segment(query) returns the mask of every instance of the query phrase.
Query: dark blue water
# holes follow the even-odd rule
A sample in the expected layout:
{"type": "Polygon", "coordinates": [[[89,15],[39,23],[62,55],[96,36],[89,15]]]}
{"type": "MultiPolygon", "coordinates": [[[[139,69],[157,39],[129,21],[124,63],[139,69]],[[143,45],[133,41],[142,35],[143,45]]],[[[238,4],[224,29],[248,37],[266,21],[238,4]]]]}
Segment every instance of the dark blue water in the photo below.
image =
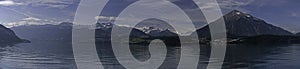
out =
{"type": "MultiPolygon", "coordinates": [[[[7,69],[76,69],[76,64],[72,52],[72,48],[71,43],[62,42],[58,41],[33,41],[32,43],[26,44],[18,44],[14,46],[4,46],[0,48],[0,68],[7,69]]],[[[223,66],[224,69],[237,69],[235,68],[242,69],[296,69],[300,68],[300,45],[295,44],[291,45],[284,44],[286,45],[231,45],[227,46],[226,57],[223,66]]],[[[105,68],[120,69],[124,67],[118,63],[111,52],[109,45],[108,47],[97,47],[102,51],[98,51],[101,55],[100,54],[101,61],[105,68]]],[[[164,63],[160,68],[167,69],[172,69],[176,68],[176,66],[180,58],[180,47],[169,47],[168,50],[167,59],[164,63]]],[[[150,54],[146,46],[140,46],[136,45],[131,48],[132,53],[138,60],[148,60],[150,54]]],[[[201,52],[199,66],[198,68],[205,68],[208,62],[210,51],[210,46],[201,46],[201,52]]],[[[194,55],[196,54],[191,53],[190,56],[194,55]]]]}

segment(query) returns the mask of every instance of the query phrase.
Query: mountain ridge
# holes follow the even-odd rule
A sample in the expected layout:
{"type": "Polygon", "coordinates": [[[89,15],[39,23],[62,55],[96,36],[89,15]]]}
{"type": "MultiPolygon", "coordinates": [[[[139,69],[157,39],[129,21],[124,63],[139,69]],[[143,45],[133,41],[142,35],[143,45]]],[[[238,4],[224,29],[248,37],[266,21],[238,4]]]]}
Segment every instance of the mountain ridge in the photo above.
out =
{"type": "Polygon", "coordinates": [[[0,33],[1,31],[0,36],[0,45],[10,45],[20,43],[29,43],[30,41],[23,39],[22,39],[16,35],[14,31],[0,24],[0,33]]]}
{"type": "MultiPolygon", "coordinates": [[[[223,16],[225,22],[226,28],[227,33],[228,37],[245,36],[250,36],[267,35],[294,35],[294,34],[288,31],[281,28],[268,23],[261,19],[255,17],[249,14],[244,13],[237,10],[234,10],[228,13],[223,16]]],[[[198,32],[198,37],[210,37],[210,33],[209,26],[207,25],[195,31],[198,32]]],[[[211,22],[215,24],[220,21],[214,21],[216,22],[211,22]]],[[[195,33],[196,32],[192,33],[195,34],[195,33]]]]}
{"type": "MultiPolygon", "coordinates": [[[[248,40],[247,37],[252,37],[251,40],[255,40],[252,38],[258,38],[253,36],[268,35],[275,35],[277,36],[272,36],[268,39],[270,39],[283,36],[294,36],[294,34],[288,31],[281,28],[268,23],[261,19],[255,17],[249,14],[244,13],[236,10],[233,11],[223,16],[225,21],[226,28],[228,41],[242,42],[238,40],[248,40]]],[[[122,30],[126,30],[131,29],[130,36],[134,38],[130,39],[134,43],[138,43],[149,42],[150,40],[157,39],[161,39],[165,41],[170,41],[167,43],[175,43],[171,41],[175,41],[178,40],[180,35],[167,28],[163,29],[155,28],[148,24],[148,23],[152,23],[148,21],[143,24],[139,27],[128,27],[115,25],[111,22],[99,23],[96,24],[96,31],[95,35],[96,40],[104,41],[105,42],[110,41],[111,33],[113,27],[119,27],[121,30],[118,31],[121,33],[129,33],[127,32],[122,32],[122,30]]],[[[13,29],[18,31],[18,33],[23,34],[26,34],[21,36],[30,37],[34,37],[29,39],[40,39],[45,37],[46,38],[57,40],[63,40],[67,39],[68,42],[70,42],[72,37],[71,38],[72,32],[72,26],[75,26],[71,23],[66,22],[56,25],[39,25],[27,26],[13,27],[13,29]],[[41,37],[35,38],[35,37],[40,35],[46,35],[41,37]],[[48,32],[50,31],[51,33],[48,32]],[[28,33],[31,32],[33,33],[28,33]]],[[[209,26],[207,25],[193,32],[192,35],[198,35],[201,44],[202,43],[209,43],[210,41],[210,33],[209,26]]],[[[157,21],[166,25],[168,24],[161,21],[157,21]]],[[[214,21],[216,22],[210,23],[211,24],[218,23],[218,21],[214,21]]],[[[117,35],[119,36],[123,36],[125,35],[119,34],[117,35]]],[[[187,38],[190,36],[182,36],[187,38]]],[[[188,38],[192,40],[196,38],[188,38]]],[[[155,24],[154,26],[158,25],[159,24],[155,24]]]]}

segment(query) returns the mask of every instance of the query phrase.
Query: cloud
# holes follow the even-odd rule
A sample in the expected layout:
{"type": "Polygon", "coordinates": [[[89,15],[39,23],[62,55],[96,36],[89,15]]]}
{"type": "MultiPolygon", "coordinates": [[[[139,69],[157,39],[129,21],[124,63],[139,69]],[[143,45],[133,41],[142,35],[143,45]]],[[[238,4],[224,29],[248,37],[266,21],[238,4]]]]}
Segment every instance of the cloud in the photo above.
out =
{"type": "Polygon", "coordinates": [[[299,14],[295,12],[291,12],[290,15],[292,17],[300,17],[300,15],[299,14]]]}
{"type": "Polygon", "coordinates": [[[11,22],[3,24],[5,25],[5,26],[10,28],[11,27],[21,26],[28,25],[41,25],[41,23],[33,21],[22,21],[24,20],[21,21],[11,22]]]}
{"type": "Polygon", "coordinates": [[[22,19],[22,20],[27,21],[41,21],[41,19],[33,17],[30,17],[26,18],[22,19]]]}
{"type": "Polygon", "coordinates": [[[109,16],[96,16],[95,19],[100,21],[103,22],[110,22],[115,20],[116,18],[117,17],[109,16]]]}
{"type": "Polygon", "coordinates": [[[22,5],[24,3],[17,3],[11,0],[1,0],[3,1],[0,0],[0,5],[3,6],[11,6],[22,5]]]}
{"type": "Polygon", "coordinates": [[[71,5],[76,1],[74,0],[28,0],[25,2],[27,5],[38,6],[43,6],[53,8],[63,8],[67,7],[71,5]]]}
{"type": "Polygon", "coordinates": [[[196,2],[196,4],[200,5],[200,8],[203,9],[215,9],[214,6],[220,6],[221,9],[236,9],[242,6],[248,5],[254,2],[254,0],[216,0],[219,2],[217,3],[210,3],[200,2],[196,2]]]}
{"type": "Polygon", "coordinates": [[[26,17],[28,18],[24,18],[18,21],[4,23],[3,25],[5,25],[7,27],[14,27],[18,26],[31,25],[39,25],[48,24],[52,24],[56,23],[57,24],[62,22],[64,21],[58,21],[46,19],[42,19],[34,17],[26,17]]]}
{"type": "Polygon", "coordinates": [[[22,20],[14,22],[7,23],[6,25],[10,25],[8,27],[18,26],[25,25],[38,25],[43,23],[41,22],[45,21],[39,18],[33,17],[26,17],[28,18],[23,18],[22,20]]]}
{"type": "Polygon", "coordinates": [[[4,0],[2,1],[0,0],[0,5],[7,6],[12,6],[16,5],[23,6],[28,6],[41,7],[54,8],[58,8],[60,9],[65,8],[73,4],[77,1],[79,0],[4,0]]]}

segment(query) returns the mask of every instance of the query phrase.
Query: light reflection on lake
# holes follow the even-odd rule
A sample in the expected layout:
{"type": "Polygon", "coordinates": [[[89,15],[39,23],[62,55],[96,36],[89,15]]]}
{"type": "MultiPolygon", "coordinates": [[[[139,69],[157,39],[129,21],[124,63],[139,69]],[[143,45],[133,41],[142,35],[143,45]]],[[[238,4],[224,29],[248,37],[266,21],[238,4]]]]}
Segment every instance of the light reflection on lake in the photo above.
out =
{"type": "MultiPolygon", "coordinates": [[[[76,69],[76,64],[73,57],[71,43],[67,43],[58,41],[35,41],[28,44],[18,44],[14,46],[8,46],[0,48],[0,68],[7,69],[76,69]]],[[[223,66],[224,69],[240,68],[243,69],[296,69],[300,68],[300,57],[300,45],[293,44],[295,45],[229,45],[227,48],[226,57],[223,66]]],[[[123,66],[119,64],[114,55],[109,44],[102,43],[101,46],[98,43],[98,51],[101,61],[105,68],[116,69],[123,69],[123,66]]],[[[165,61],[160,68],[163,69],[175,69],[179,61],[180,57],[180,47],[168,47],[168,53],[165,61]]],[[[147,46],[134,45],[130,47],[132,52],[136,58],[143,61],[149,59],[151,55],[150,54],[147,46]]],[[[198,68],[201,69],[205,68],[208,62],[210,51],[210,46],[201,46],[201,51],[200,60],[198,68]]],[[[189,56],[195,55],[196,54],[190,53],[189,56]]],[[[191,48],[190,50],[195,50],[191,48]]]]}

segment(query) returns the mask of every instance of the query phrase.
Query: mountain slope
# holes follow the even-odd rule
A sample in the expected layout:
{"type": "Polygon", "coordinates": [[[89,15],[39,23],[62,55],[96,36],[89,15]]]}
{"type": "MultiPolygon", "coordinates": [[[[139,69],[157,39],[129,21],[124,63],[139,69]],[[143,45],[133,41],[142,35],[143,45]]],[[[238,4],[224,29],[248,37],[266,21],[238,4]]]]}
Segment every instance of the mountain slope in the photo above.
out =
{"type": "MultiPolygon", "coordinates": [[[[21,39],[17,36],[15,35],[17,34],[13,33],[15,32],[10,29],[5,27],[6,26],[0,25],[0,43],[1,45],[5,44],[3,45],[8,44],[12,44],[24,42],[27,40],[21,39]]],[[[29,42],[28,40],[27,42],[29,42]]]]}
{"type": "MultiPolygon", "coordinates": [[[[228,37],[245,36],[249,36],[266,35],[294,35],[288,31],[285,30],[279,27],[277,27],[273,25],[267,23],[263,20],[244,13],[236,10],[233,11],[223,16],[225,21],[226,28],[228,37]]],[[[199,36],[202,37],[208,37],[210,36],[210,32],[208,24],[207,26],[206,26],[202,28],[197,30],[199,36]]],[[[212,23],[217,23],[218,21],[214,22],[212,23]]]]}
{"type": "MultiPolygon", "coordinates": [[[[56,41],[71,42],[72,38],[72,28],[73,24],[72,23],[64,22],[63,23],[56,25],[47,24],[45,25],[37,25],[23,26],[13,27],[12,29],[16,31],[16,33],[20,35],[20,37],[21,37],[34,41],[46,40],[49,41],[55,40],[56,41]]],[[[127,27],[123,27],[111,24],[112,23],[98,23],[96,24],[97,28],[95,31],[95,35],[96,39],[100,40],[101,41],[110,41],[110,34],[113,26],[121,28],[120,33],[128,33],[126,32],[122,32],[123,29],[124,30],[129,29],[131,29],[127,27]]],[[[148,35],[141,31],[137,29],[133,28],[131,32],[131,37],[135,37],[148,36],[148,35]]],[[[93,30],[88,28],[91,26],[73,25],[81,28],[77,30],[93,31],[93,30]]],[[[118,34],[119,36],[123,36],[126,37],[122,34],[118,34]]]]}
{"type": "Polygon", "coordinates": [[[12,27],[13,30],[21,37],[32,41],[47,40],[66,40],[71,41],[72,33],[72,23],[68,23],[64,22],[65,23],[62,23],[58,25],[52,25],[48,24],[44,25],[36,25],[22,26],[12,27]]]}
{"type": "Polygon", "coordinates": [[[300,36],[300,32],[295,34],[296,36],[300,36]]]}
{"type": "MultiPolygon", "coordinates": [[[[120,29],[115,31],[121,34],[116,34],[119,36],[124,37],[128,37],[129,36],[125,36],[124,34],[121,33],[129,33],[124,31],[125,30],[129,30],[131,29],[130,36],[132,38],[148,37],[150,36],[148,35],[142,31],[135,28],[130,29],[132,28],[126,27],[115,25],[114,24],[107,22],[109,23],[98,23],[96,24],[97,28],[95,33],[96,39],[103,41],[110,41],[111,37],[112,28],[114,27],[118,27],[120,29]]],[[[124,41],[126,41],[125,39],[124,41]]]]}
{"type": "Polygon", "coordinates": [[[150,36],[157,37],[173,37],[179,35],[167,29],[165,30],[153,30],[148,33],[150,36]]]}

